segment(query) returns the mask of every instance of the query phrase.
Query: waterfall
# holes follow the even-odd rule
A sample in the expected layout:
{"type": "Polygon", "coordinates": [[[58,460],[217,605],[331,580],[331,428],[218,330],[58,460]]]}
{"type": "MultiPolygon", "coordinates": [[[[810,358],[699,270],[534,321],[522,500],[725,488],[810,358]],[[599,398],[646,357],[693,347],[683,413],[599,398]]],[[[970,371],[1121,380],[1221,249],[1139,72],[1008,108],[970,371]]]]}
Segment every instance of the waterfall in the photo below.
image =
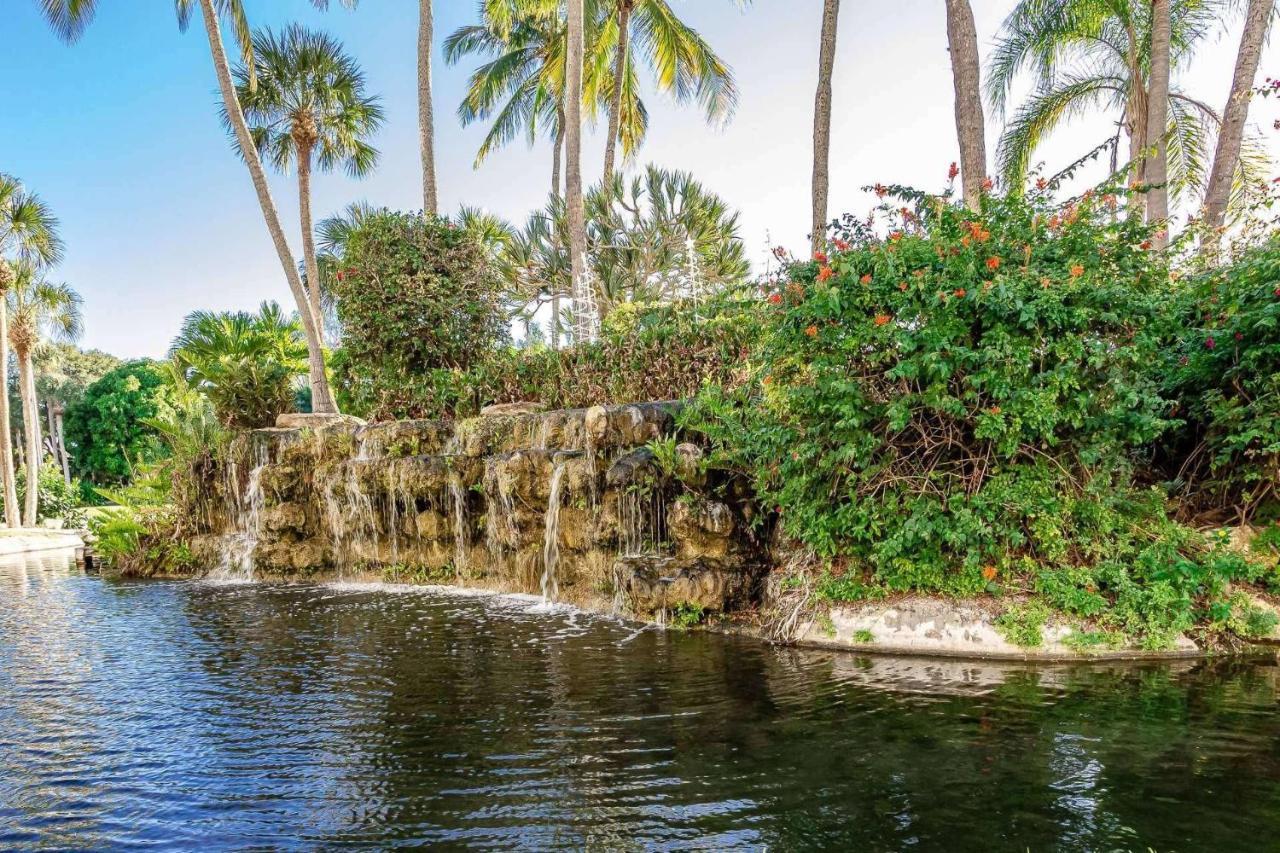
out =
{"type": "Polygon", "coordinates": [[[459,578],[467,566],[469,541],[467,532],[466,495],[458,475],[454,474],[449,477],[448,487],[453,519],[455,559],[454,571],[459,578]]]}
{"type": "Polygon", "coordinates": [[[660,553],[667,540],[666,506],[663,496],[659,491],[640,492],[635,490],[629,490],[619,497],[619,556],[649,556],[660,553]]]}
{"type": "Polygon", "coordinates": [[[548,506],[545,515],[545,523],[543,553],[543,572],[541,580],[541,589],[544,602],[553,602],[558,596],[558,580],[556,574],[560,556],[559,547],[559,525],[562,489],[566,465],[565,460],[557,460],[550,480],[548,506]]]}
{"type": "Polygon", "coordinates": [[[485,496],[488,508],[485,521],[486,545],[491,555],[496,559],[500,558],[507,549],[514,546],[518,538],[518,532],[516,528],[514,497],[503,487],[495,459],[488,459],[485,464],[484,487],[485,496]]]}
{"type": "MultiPolygon", "coordinates": [[[[251,581],[254,576],[253,554],[261,537],[262,516],[265,503],[265,497],[262,486],[262,474],[271,460],[266,443],[255,443],[253,447],[253,462],[243,494],[236,488],[232,488],[230,495],[232,529],[226,534],[221,563],[209,576],[220,580],[251,581]]],[[[231,472],[227,483],[235,485],[236,466],[232,463],[227,469],[231,472]]]]}

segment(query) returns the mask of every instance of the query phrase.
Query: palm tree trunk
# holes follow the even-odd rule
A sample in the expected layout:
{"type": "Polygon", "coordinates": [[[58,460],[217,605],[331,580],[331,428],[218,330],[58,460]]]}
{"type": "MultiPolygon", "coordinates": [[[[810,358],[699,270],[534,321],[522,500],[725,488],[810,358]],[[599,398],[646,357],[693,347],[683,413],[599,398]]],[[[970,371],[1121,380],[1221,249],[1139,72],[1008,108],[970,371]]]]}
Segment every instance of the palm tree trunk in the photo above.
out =
{"type": "Polygon", "coordinates": [[[833,69],[837,39],[839,0],[825,0],[821,27],[818,80],[815,102],[813,140],[814,152],[812,178],[812,227],[811,234],[812,250],[815,254],[823,250],[826,242],[829,186],[829,165],[833,69]]]}
{"type": "Polygon", "coordinates": [[[562,110],[560,110],[559,121],[559,126],[556,133],[553,153],[552,174],[551,195],[555,198],[561,198],[562,153],[565,143],[565,118],[562,110]]]}
{"type": "Polygon", "coordinates": [[[0,446],[0,474],[3,478],[3,499],[5,524],[11,528],[21,527],[20,509],[16,489],[16,473],[10,408],[8,364],[9,342],[7,300],[0,294],[0,446]]]}
{"type": "Polygon", "coordinates": [[[214,0],[199,0],[214,67],[225,107],[250,174],[268,230],[271,236],[288,283],[298,308],[308,346],[313,413],[334,414],[338,411],[325,373],[324,354],[320,333],[309,307],[309,298],[305,290],[286,240],[258,153],[251,137],[235,92],[221,36],[217,13],[214,8],[214,0]]]}
{"type": "MultiPolygon", "coordinates": [[[[609,109],[609,117],[603,176],[606,183],[610,180],[614,172],[616,151],[618,142],[625,76],[629,59],[630,41],[629,27],[632,8],[631,0],[618,0],[617,17],[619,32],[614,68],[614,78],[609,109]]],[[[828,0],[837,4],[839,0],[828,0]]]]}
{"type": "Polygon", "coordinates": [[[70,462],[65,443],[64,422],[64,407],[60,404],[55,407],[54,414],[54,428],[55,444],[58,449],[63,471],[64,480],[69,486],[71,483],[71,477],[69,468],[70,462]]]}
{"type": "MultiPolygon", "coordinates": [[[[1223,227],[1234,176],[1240,157],[1244,128],[1248,113],[1250,92],[1257,73],[1268,24],[1274,5],[1274,0],[1249,0],[1244,27],[1238,52],[1230,94],[1225,108],[1205,199],[1205,223],[1214,230],[1223,227]]],[[[1217,244],[1216,236],[1206,236],[1206,244],[1217,244]]]]}
{"type": "Polygon", "coordinates": [[[23,411],[23,420],[26,443],[25,457],[26,481],[23,521],[25,526],[33,527],[38,525],[38,485],[39,469],[42,456],[40,450],[41,434],[34,381],[34,372],[29,352],[18,352],[19,386],[23,411]]]}
{"type": "Polygon", "coordinates": [[[418,96],[420,151],[421,156],[424,204],[424,214],[435,215],[438,211],[438,201],[434,154],[434,123],[431,76],[431,55],[433,47],[433,21],[432,0],[419,0],[418,65],[418,96]]]}
{"type": "Polygon", "coordinates": [[[299,194],[299,206],[305,271],[307,276],[308,302],[313,322],[323,342],[323,315],[321,297],[320,275],[314,240],[311,198],[312,147],[309,143],[298,146],[297,155],[298,162],[297,171],[299,194]]]}
{"type": "Polygon", "coordinates": [[[973,210],[978,210],[986,176],[985,124],[980,89],[980,66],[975,21],[969,0],[946,0],[948,39],[951,57],[955,103],[954,109],[960,153],[962,192],[966,206],[973,210]]]}
{"type": "Polygon", "coordinates": [[[583,96],[584,18],[583,0],[567,0],[567,42],[566,65],[566,198],[570,240],[571,294],[576,299],[581,296],[585,272],[584,266],[586,243],[584,202],[581,171],[581,116],[583,96]]]}
{"type": "MultiPolygon", "coordinates": [[[[1167,119],[1170,78],[1170,53],[1171,29],[1169,0],[1151,0],[1152,16],[1150,74],[1147,121],[1147,149],[1154,148],[1154,153],[1147,159],[1144,171],[1145,179],[1152,187],[1147,200],[1147,222],[1152,223],[1166,222],[1168,217],[1167,154],[1167,119]]],[[[1168,241],[1167,225],[1152,241],[1159,248],[1166,246],[1168,241]]]]}

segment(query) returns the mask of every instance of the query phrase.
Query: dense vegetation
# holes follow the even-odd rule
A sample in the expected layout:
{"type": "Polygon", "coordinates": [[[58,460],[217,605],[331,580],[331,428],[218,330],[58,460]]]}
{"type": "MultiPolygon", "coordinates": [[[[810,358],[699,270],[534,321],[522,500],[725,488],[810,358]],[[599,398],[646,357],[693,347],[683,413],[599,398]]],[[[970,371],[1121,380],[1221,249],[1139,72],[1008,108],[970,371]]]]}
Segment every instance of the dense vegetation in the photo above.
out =
{"type": "Polygon", "coordinates": [[[73,472],[88,485],[103,487],[117,485],[130,479],[139,465],[154,460],[159,450],[155,433],[145,421],[156,416],[164,402],[168,379],[164,366],[148,360],[139,360],[126,363],[112,370],[88,386],[79,400],[68,409],[65,422],[66,441],[69,449],[73,472]]]}

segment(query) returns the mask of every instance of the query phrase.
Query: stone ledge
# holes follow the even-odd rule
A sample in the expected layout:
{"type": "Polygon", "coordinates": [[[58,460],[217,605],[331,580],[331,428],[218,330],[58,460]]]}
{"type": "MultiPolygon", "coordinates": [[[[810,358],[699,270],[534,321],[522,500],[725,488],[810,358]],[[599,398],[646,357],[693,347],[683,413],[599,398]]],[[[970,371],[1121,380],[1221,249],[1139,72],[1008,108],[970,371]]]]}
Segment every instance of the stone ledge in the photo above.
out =
{"type": "Polygon", "coordinates": [[[1041,646],[1019,647],[1005,639],[994,624],[1001,608],[986,600],[960,600],[910,596],[901,599],[833,607],[803,628],[796,639],[798,645],[874,653],[1013,660],[1074,661],[1128,659],[1161,659],[1198,657],[1204,653],[1188,638],[1180,635],[1172,649],[1156,652],[1136,647],[1079,652],[1065,641],[1073,629],[1066,625],[1049,623],[1043,630],[1041,646]]]}
{"type": "Polygon", "coordinates": [[[0,556],[9,556],[41,551],[80,548],[84,546],[84,542],[78,531],[49,529],[45,528],[19,528],[17,529],[0,529],[0,556]]]}

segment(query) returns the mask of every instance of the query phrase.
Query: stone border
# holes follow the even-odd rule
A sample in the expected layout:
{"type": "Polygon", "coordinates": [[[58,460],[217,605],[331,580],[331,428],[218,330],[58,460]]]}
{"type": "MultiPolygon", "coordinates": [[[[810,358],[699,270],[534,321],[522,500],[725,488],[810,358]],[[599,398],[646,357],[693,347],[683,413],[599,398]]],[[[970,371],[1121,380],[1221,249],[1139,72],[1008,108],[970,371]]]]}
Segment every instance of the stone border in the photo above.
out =
{"type": "Polygon", "coordinates": [[[17,529],[0,529],[0,557],[51,550],[83,548],[85,543],[78,531],[41,528],[21,528],[17,529]]]}

